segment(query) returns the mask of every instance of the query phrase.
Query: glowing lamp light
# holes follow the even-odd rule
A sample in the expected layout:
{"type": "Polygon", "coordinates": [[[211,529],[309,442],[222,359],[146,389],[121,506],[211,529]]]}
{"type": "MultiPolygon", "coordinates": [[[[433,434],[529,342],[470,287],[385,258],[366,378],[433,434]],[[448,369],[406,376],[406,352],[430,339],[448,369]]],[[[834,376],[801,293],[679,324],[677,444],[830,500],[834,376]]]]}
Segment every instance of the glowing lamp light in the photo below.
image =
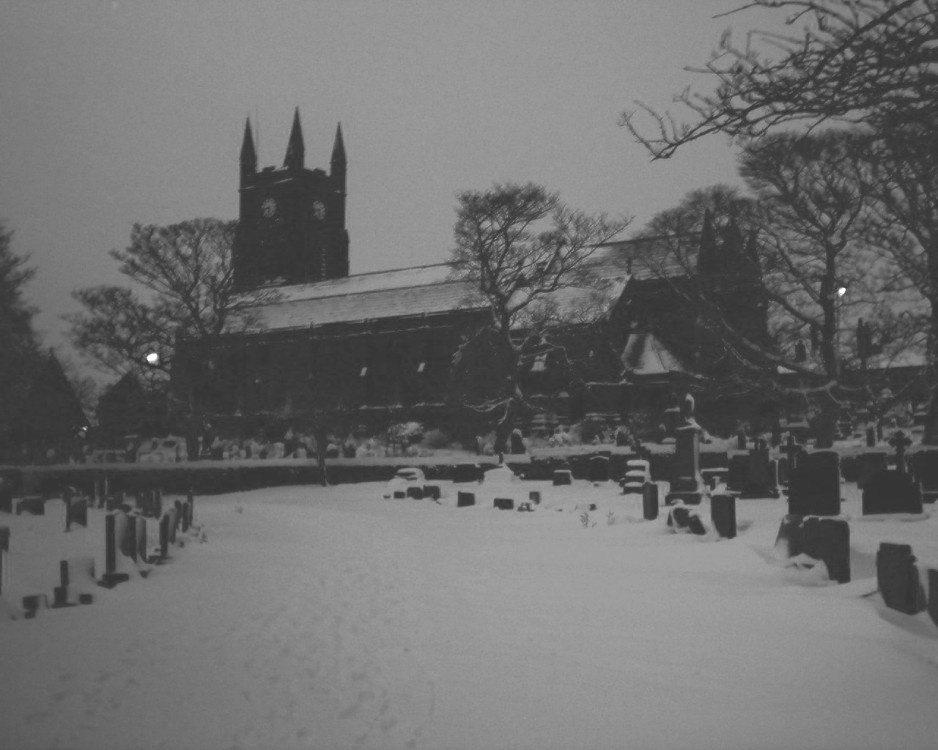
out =
{"type": "Polygon", "coordinates": [[[145,357],[147,364],[154,367],[160,365],[160,355],[156,352],[148,352],[145,357]]]}
{"type": "Polygon", "coordinates": [[[847,293],[847,289],[845,286],[841,286],[837,288],[836,293],[837,297],[841,298],[847,293]]]}

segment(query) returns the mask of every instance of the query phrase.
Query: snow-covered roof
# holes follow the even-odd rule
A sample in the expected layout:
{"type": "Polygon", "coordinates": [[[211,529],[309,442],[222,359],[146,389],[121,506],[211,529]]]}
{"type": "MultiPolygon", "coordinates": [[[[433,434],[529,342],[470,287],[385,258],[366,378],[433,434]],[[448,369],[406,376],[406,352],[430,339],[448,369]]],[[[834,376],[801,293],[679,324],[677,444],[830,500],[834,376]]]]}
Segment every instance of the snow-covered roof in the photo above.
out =
{"type": "Polygon", "coordinates": [[[630,333],[623,350],[621,360],[626,371],[631,376],[646,377],[663,376],[673,372],[685,372],[686,368],[682,364],[678,357],[674,354],[658,339],[652,333],[630,333]]]}
{"type": "MultiPolygon", "coordinates": [[[[245,319],[233,321],[231,329],[252,332],[272,331],[403,317],[485,309],[487,305],[468,282],[454,278],[451,263],[429,265],[359,274],[319,282],[271,288],[262,292],[263,301],[250,307],[245,319]]],[[[597,247],[590,259],[589,266],[595,274],[606,282],[605,295],[611,299],[620,295],[628,280],[634,276],[632,269],[635,251],[627,242],[597,247]]],[[[582,309],[596,309],[597,287],[565,287],[548,298],[562,314],[582,309]]]]}

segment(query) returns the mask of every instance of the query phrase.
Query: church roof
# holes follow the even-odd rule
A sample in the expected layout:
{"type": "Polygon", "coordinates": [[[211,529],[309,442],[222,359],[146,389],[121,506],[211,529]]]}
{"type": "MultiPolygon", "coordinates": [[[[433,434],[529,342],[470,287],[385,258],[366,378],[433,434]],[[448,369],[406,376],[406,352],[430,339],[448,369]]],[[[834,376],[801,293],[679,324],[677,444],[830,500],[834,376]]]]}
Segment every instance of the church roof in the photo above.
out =
{"type": "MultiPolygon", "coordinates": [[[[451,263],[429,265],[358,274],[312,283],[273,287],[263,293],[261,303],[250,307],[247,323],[234,322],[232,328],[254,332],[272,331],[328,325],[486,309],[487,305],[469,283],[453,278],[451,263]]],[[[647,262],[650,246],[648,240],[612,243],[598,247],[591,256],[589,263],[594,272],[609,283],[608,293],[618,296],[630,278],[655,277],[661,271],[647,262]]],[[[552,295],[551,300],[562,311],[593,306],[596,288],[563,288],[552,295]]]]}

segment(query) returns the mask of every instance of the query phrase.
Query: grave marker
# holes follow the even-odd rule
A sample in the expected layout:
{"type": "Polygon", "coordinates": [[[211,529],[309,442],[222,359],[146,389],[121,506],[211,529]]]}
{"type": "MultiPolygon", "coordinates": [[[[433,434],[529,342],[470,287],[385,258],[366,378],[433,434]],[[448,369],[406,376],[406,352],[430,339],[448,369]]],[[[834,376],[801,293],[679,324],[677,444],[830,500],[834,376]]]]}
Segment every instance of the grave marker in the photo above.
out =
{"type": "Polygon", "coordinates": [[[923,503],[934,503],[938,497],[938,451],[922,451],[912,455],[910,461],[914,477],[922,485],[923,503]]]}
{"type": "Polygon", "coordinates": [[[81,496],[76,497],[68,496],[66,503],[66,532],[70,531],[72,524],[79,525],[86,528],[88,524],[87,518],[88,502],[88,498],[81,496]]]}
{"type": "Polygon", "coordinates": [[[539,505],[541,501],[541,495],[540,491],[529,491],[529,501],[535,505],[539,505]]]}
{"type": "Polygon", "coordinates": [[[572,472],[569,470],[558,469],[560,470],[553,470],[552,481],[553,486],[557,486],[572,485],[572,472]]]}
{"type": "Polygon", "coordinates": [[[803,517],[789,514],[784,517],[781,523],[775,542],[775,549],[779,551],[787,558],[795,557],[802,553],[804,547],[802,525],[803,517]]]}
{"type": "Polygon", "coordinates": [[[514,510],[514,500],[510,498],[494,498],[494,508],[501,510],[514,510]]]}
{"type": "Polygon", "coordinates": [[[912,441],[903,431],[899,430],[892,437],[888,442],[896,450],[896,469],[903,473],[908,473],[908,468],[905,457],[906,449],[912,445],[912,441]]]}
{"type": "Polygon", "coordinates": [[[10,528],[3,525],[0,529],[0,599],[9,589],[9,566],[8,557],[10,542],[10,528]]]}
{"type": "MultiPolygon", "coordinates": [[[[406,489],[406,497],[419,500],[423,498],[423,486],[408,486],[406,489]]],[[[186,531],[188,527],[188,523],[184,519],[183,530],[186,531]]],[[[186,507],[188,507],[188,503],[187,501],[186,507]]]]}
{"type": "Polygon", "coordinates": [[[646,482],[643,486],[642,492],[643,506],[643,516],[645,520],[653,520],[657,519],[659,511],[659,495],[658,484],[651,482],[646,482]]]}
{"type": "Polygon", "coordinates": [[[866,480],[862,493],[862,515],[902,513],[922,514],[922,499],[920,486],[907,474],[896,470],[882,469],[866,480]]]}
{"type": "Polygon", "coordinates": [[[623,494],[634,493],[641,493],[645,484],[650,479],[650,462],[644,459],[629,459],[626,464],[626,471],[620,482],[623,494]]]}
{"type": "Polygon", "coordinates": [[[441,490],[440,485],[430,484],[423,486],[423,496],[430,499],[437,500],[441,499],[441,490]]]}
{"type": "Polygon", "coordinates": [[[721,537],[729,539],[735,538],[737,533],[736,514],[736,500],[735,496],[728,494],[718,494],[711,497],[711,518],[715,529],[721,537]]]}
{"type": "Polygon", "coordinates": [[[785,454],[788,460],[788,468],[790,473],[794,471],[798,464],[799,458],[804,454],[804,450],[803,446],[799,445],[793,435],[789,434],[785,445],[778,450],[785,454]]]}
{"type": "Polygon", "coordinates": [[[789,514],[800,516],[816,515],[821,516],[832,516],[839,515],[841,511],[840,480],[840,457],[835,451],[818,451],[799,457],[797,467],[792,471],[788,497],[789,514]]]}
{"type": "Polygon", "coordinates": [[[475,505],[475,494],[470,492],[458,491],[457,494],[457,507],[467,507],[475,505]]]}
{"type": "Polygon", "coordinates": [[[938,625],[938,570],[929,568],[927,571],[928,586],[927,607],[928,613],[935,624],[938,625]]]}
{"type": "Polygon", "coordinates": [[[590,482],[605,482],[609,480],[609,465],[610,459],[606,456],[598,455],[590,458],[588,465],[588,478],[590,482]]]}
{"type": "Polygon", "coordinates": [[[706,492],[700,471],[699,438],[699,428],[692,423],[678,428],[675,432],[676,436],[675,461],[674,470],[675,478],[671,485],[671,490],[665,498],[665,504],[670,505],[676,502],[683,502],[687,504],[699,504],[703,496],[706,492]]]}
{"type": "Polygon", "coordinates": [[[924,592],[920,583],[918,570],[911,546],[884,542],[880,544],[876,559],[877,577],[878,588],[887,607],[907,614],[916,614],[924,609],[924,592]]]}
{"type": "Polygon", "coordinates": [[[66,559],[60,561],[60,586],[54,589],[54,606],[58,607],[91,604],[93,600],[92,592],[96,584],[94,572],[94,558],[93,556],[66,559]]]}
{"type": "Polygon", "coordinates": [[[127,532],[127,515],[122,511],[114,511],[105,516],[105,571],[99,584],[109,589],[122,582],[129,580],[129,575],[117,571],[118,556],[127,546],[126,536],[127,532]]]}

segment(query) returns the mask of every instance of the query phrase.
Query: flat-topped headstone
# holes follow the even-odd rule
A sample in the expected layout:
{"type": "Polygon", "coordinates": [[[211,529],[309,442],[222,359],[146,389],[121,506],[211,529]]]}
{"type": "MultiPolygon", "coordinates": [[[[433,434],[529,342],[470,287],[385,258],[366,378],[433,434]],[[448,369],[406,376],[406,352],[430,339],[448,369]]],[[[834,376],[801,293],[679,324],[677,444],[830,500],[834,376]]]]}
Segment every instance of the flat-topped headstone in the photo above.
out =
{"type": "Polygon", "coordinates": [[[493,504],[496,509],[503,510],[514,510],[514,500],[511,498],[495,498],[493,504]]]}
{"type": "Polygon", "coordinates": [[[475,505],[475,494],[471,492],[459,491],[457,493],[457,507],[467,507],[475,505]]]}
{"type": "Polygon", "coordinates": [[[643,508],[643,518],[646,520],[653,520],[657,519],[659,511],[659,489],[657,484],[653,482],[646,482],[643,486],[642,492],[643,508]]]}
{"type": "Polygon", "coordinates": [[[424,495],[422,486],[408,486],[406,489],[406,497],[413,499],[423,499],[424,495]]]}
{"type": "Polygon", "coordinates": [[[125,550],[129,549],[129,541],[127,537],[128,524],[127,519],[127,514],[119,510],[106,514],[105,519],[105,570],[99,584],[110,589],[122,582],[129,580],[129,574],[118,571],[118,555],[126,554],[125,550]]]}
{"type": "Polygon", "coordinates": [[[876,559],[877,578],[878,588],[886,606],[906,614],[916,614],[925,608],[925,596],[920,581],[916,560],[910,545],[890,543],[885,542],[880,544],[876,559]]]}
{"type": "Polygon", "coordinates": [[[609,480],[609,465],[610,461],[609,457],[598,455],[590,458],[588,464],[588,480],[591,482],[604,482],[609,480]]]}
{"type": "Polygon", "coordinates": [[[866,479],[862,493],[862,515],[903,513],[922,514],[922,497],[920,488],[910,475],[896,470],[882,469],[866,479]]]}
{"type": "Polygon", "coordinates": [[[877,437],[876,428],[871,425],[866,428],[865,434],[866,438],[866,447],[875,447],[877,441],[877,437]]]}
{"type": "Polygon", "coordinates": [[[711,496],[711,518],[714,527],[721,537],[729,539],[735,538],[737,533],[736,514],[736,497],[729,494],[716,494],[711,496]]]}
{"type": "Polygon", "coordinates": [[[798,466],[791,473],[788,502],[789,514],[801,516],[817,515],[822,516],[834,516],[841,513],[840,457],[835,451],[818,451],[798,457],[798,466]]]}
{"type": "Polygon", "coordinates": [[[552,482],[553,486],[571,485],[573,480],[572,471],[564,469],[558,469],[553,471],[552,478],[552,482]]]}
{"type": "Polygon", "coordinates": [[[423,497],[430,499],[437,500],[441,499],[441,489],[439,485],[431,484],[427,484],[423,486],[423,497]]]}
{"type": "Polygon", "coordinates": [[[828,571],[829,578],[840,583],[850,582],[850,543],[849,526],[846,521],[839,519],[808,517],[802,523],[803,552],[813,558],[824,562],[828,571]]]}

